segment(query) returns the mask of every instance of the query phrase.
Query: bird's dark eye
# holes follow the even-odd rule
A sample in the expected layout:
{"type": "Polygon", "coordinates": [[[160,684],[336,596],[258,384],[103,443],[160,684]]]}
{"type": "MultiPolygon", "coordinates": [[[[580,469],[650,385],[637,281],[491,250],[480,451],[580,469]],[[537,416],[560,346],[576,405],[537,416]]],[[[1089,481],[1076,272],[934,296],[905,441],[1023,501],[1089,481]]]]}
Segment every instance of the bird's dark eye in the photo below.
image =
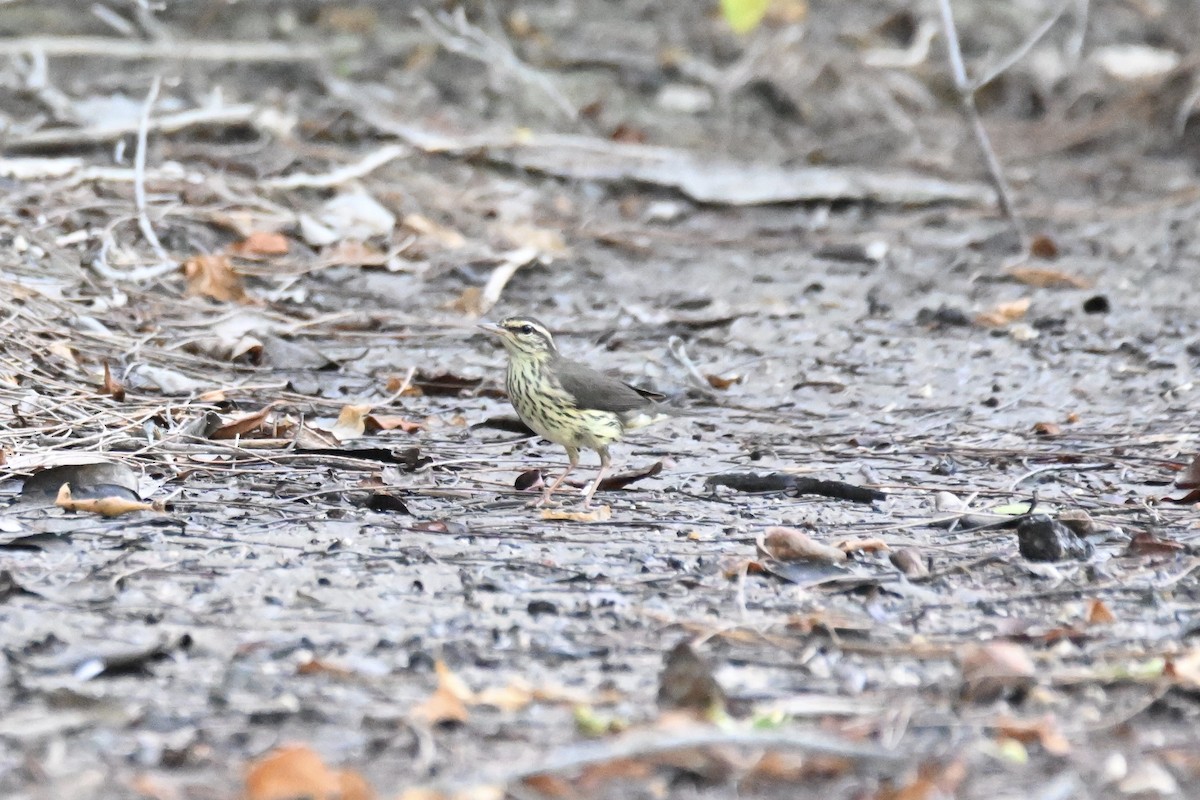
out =
{"type": "Polygon", "coordinates": [[[532,325],[524,324],[519,328],[519,332],[524,335],[530,335],[534,333],[534,329],[532,325]]]}

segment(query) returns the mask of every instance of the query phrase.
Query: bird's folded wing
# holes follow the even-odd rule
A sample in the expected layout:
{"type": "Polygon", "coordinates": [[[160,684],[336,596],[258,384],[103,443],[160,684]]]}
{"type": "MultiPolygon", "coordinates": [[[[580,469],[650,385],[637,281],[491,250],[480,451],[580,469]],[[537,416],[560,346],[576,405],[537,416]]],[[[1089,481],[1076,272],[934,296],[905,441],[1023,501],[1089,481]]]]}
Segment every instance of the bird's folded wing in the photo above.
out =
{"type": "Polygon", "coordinates": [[[616,378],[597,371],[578,363],[562,360],[554,365],[555,372],[564,390],[571,395],[579,408],[613,412],[619,414],[648,407],[653,400],[662,396],[633,387],[616,378]]]}

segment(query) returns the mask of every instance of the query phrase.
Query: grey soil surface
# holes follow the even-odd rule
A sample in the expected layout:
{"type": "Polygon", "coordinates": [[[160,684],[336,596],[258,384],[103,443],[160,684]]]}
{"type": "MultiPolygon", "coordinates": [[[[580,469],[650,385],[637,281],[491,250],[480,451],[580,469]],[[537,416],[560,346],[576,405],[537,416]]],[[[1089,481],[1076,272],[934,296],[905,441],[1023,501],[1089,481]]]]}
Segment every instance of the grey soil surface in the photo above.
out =
{"type": "MultiPolygon", "coordinates": [[[[0,157],[0,433],[7,469],[0,535],[0,798],[287,798],[243,781],[247,767],[296,742],[390,798],[611,797],[1035,798],[1200,796],[1197,500],[1185,480],[1200,437],[1195,384],[1200,355],[1198,11],[1190,0],[1077,4],[979,99],[1037,253],[1021,259],[953,94],[940,37],[922,54],[922,26],[938,25],[937,9],[898,2],[782,4],[754,34],[732,35],[712,3],[505,2],[469,4],[461,22],[430,5],[197,1],[147,15],[129,1],[95,14],[71,2],[1,4],[0,157]],[[503,394],[503,353],[474,323],[518,311],[549,323],[565,353],[667,395],[674,417],[613,447],[619,470],[639,479],[598,493],[608,520],[546,519],[514,484],[565,464],[563,449],[521,431],[503,394]],[[659,707],[664,656],[683,640],[709,664],[727,699],[696,715],[659,707]],[[1031,562],[1018,549],[1014,503],[1056,518],[1086,515],[1090,556],[1031,562]],[[790,491],[744,492],[709,480],[729,473],[786,474],[883,492],[873,503],[790,491]],[[90,484],[118,484],[166,507],[108,517],[52,503],[63,480],[85,497],[90,484]],[[772,557],[764,537],[779,525],[851,551],[836,564],[772,557]],[[1103,65],[1127,43],[1182,57],[1175,68],[1130,82],[1103,65]],[[87,36],[172,44],[163,58],[71,53],[87,36]],[[154,76],[162,76],[139,175],[137,123],[154,76]],[[160,131],[153,121],[221,107],[228,114],[160,131]],[[139,225],[134,186],[141,180],[161,256],[139,225]],[[775,180],[800,202],[742,203],[775,180]],[[284,44],[261,61],[231,42],[284,44]],[[876,755],[831,757],[821,746],[870,748],[876,755]],[[908,48],[909,66],[871,66],[908,48]],[[349,180],[321,180],[365,163],[349,180]],[[698,730],[719,745],[688,744],[698,730]]],[[[1016,2],[955,2],[968,63],[978,71],[1010,52],[1052,11],[1016,2]]],[[[578,511],[578,489],[559,498],[559,511],[578,511]]],[[[365,797],[310,787],[313,797],[365,797]]]]}

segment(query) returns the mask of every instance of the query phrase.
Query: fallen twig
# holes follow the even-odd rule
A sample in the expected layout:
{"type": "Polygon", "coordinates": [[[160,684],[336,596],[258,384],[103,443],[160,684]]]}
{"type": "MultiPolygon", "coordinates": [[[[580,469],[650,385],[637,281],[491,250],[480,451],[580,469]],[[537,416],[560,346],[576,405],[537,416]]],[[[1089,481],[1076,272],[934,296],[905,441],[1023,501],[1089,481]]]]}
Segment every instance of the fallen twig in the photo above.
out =
{"type": "Polygon", "coordinates": [[[978,86],[970,82],[967,75],[950,0],[939,0],[948,57],[954,82],[964,115],[969,123],[984,158],[988,173],[996,193],[1000,211],[1009,221],[1017,235],[1022,253],[1028,250],[1029,240],[1024,223],[1016,213],[1012,198],[1012,194],[1001,164],[993,148],[976,106],[975,95],[978,86]]]}
{"type": "Polygon", "coordinates": [[[686,370],[695,388],[708,396],[713,397],[717,396],[711,385],[692,360],[686,349],[686,346],[682,338],[673,334],[668,340],[668,351],[686,370]]]}
{"type": "Polygon", "coordinates": [[[184,61],[239,62],[280,62],[313,61],[350,53],[357,49],[357,45],[348,39],[331,45],[318,45],[276,41],[174,40],[148,41],[110,37],[64,36],[34,36],[0,40],[0,56],[8,57],[40,50],[48,56],[69,56],[100,57],[125,60],[168,59],[184,61]]]}
{"type": "Polygon", "coordinates": [[[502,68],[524,84],[535,88],[548,99],[555,108],[570,121],[577,121],[580,113],[557,88],[547,75],[522,62],[507,43],[496,39],[469,23],[461,6],[452,14],[440,12],[436,18],[423,8],[418,8],[413,14],[423,28],[447,50],[481,62],[490,70],[502,68]]]}
{"type": "MultiPolygon", "coordinates": [[[[115,123],[84,128],[59,128],[37,131],[20,136],[11,137],[3,143],[3,149],[12,152],[23,152],[107,143],[139,131],[139,124],[123,121],[115,123]]],[[[251,103],[211,108],[199,108],[158,117],[148,123],[147,132],[170,134],[193,127],[208,125],[215,126],[228,126],[252,122],[261,110],[251,103]]]]}
{"type": "Polygon", "coordinates": [[[479,297],[476,309],[480,315],[486,313],[497,304],[507,284],[519,269],[537,259],[539,252],[535,247],[523,247],[505,254],[503,262],[493,270],[482,290],[479,297]]]}
{"type": "Polygon", "coordinates": [[[369,154],[356,163],[347,165],[323,174],[299,173],[260,181],[260,185],[270,189],[321,188],[328,188],[361,178],[395,159],[407,156],[412,152],[410,148],[400,145],[388,145],[369,154]]]}
{"type": "Polygon", "coordinates": [[[161,76],[155,75],[142,108],[138,125],[134,164],[134,192],[138,223],[140,231],[159,260],[162,274],[178,268],[178,263],[170,258],[157,235],[148,216],[145,186],[146,153],[151,111],[161,87],[161,76]]]}
{"type": "Polygon", "coordinates": [[[674,734],[662,731],[628,734],[611,739],[568,746],[551,755],[539,764],[513,771],[504,783],[511,783],[539,775],[569,772],[593,765],[622,760],[641,758],[674,751],[703,747],[726,746],[748,747],[775,750],[797,750],[813,754],[870,762],[874,764],[891,766],[906,762],[910,757],[891,751],[839,739],[828,733],[820,734],[729,730],[703,728],[674,734]]]}

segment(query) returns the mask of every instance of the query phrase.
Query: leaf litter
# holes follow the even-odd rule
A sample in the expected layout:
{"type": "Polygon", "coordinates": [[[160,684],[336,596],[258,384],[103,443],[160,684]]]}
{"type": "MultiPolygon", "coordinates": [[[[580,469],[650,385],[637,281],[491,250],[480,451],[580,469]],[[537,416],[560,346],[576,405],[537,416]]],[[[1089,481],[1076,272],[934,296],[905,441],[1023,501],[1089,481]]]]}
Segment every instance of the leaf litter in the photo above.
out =
{"type": "MultiPolygon", "coordinates": [[[[470,16],[437,18],[405,62],[360,48],[339,68],[263,91],[262,69],[225,77],[248,104],[187,107],[187,94],[167,89],[149,119],[144,171],[126,166],[151,68],[138,56],[116,73],[22,55],[5,68],[46,107],[14,105],[11,148],[53,157],[0,160],[7,181],[0,393],[7,510],[0,522],[0,678],[23,689],[0,700],[0,795],[125,797],[133,790],[225,797],[370,796],[426,798],[671,795],[795,796],[795,791],[900,798],[1073,792],[1178,795],[1200,775],[1189,725],[1200,673],[1189,620],[1200,587],[1195,545],[1194,293],[1188,207],[1162,201],[1164,143],[1138,111],[1072,125],[1009,117],[1027,145],[1023,194],[1045,217],[1031,253],[1055,269],[1001,259],[987,194],[953,149],[961,121],[937,102],[919,20],[847,36],[841,9],[805,13],[805,53],[824,54],[822,76],[808,75],[775,11],[742,71],[748,85],[719,84],[703,61],[722,21],[703,11],[680,10],[680,51],[603,67],[609,51],[573,45],[613,35],[587,7],[567,27],[519,7],[502,21],[508,42],[470,16]],[[509,425],[498,356],[469,333],[471,315],[514,311],[541,315],[594,365],[658,387],[685,413],[612,448],[619,464],[647,464],[599,487],[602,511],[543,518],[513,481],[562,452],[509,425]],[[605,82],[581,128],[557,134],[543,98],[566,78],[605,82]],[[713,151],[714,111],[698,113],[677,98],[719,92],[729,151],[713,151]],[[1137,166],[1096,205],[1105,173],[1079,141],[1137,166]],[[54,112],[119,89],[120,120],[54,112]],[[498,55],[475,71],[455,68],[464,41],[498,55]],[[150,224],[179,266],[164,265],[144,239],[150,224]],[[862,57],[909,59],[860,79],[862,57]],[[88,513],[118,495],[131,514],[88,513]],[[1052,533],[1037,549],[1022,545],[1021,529],[1052,533]],[[145,221],[134,219],[137,183],[148,189],[145,221]],[[822,152],[795,153],[799,140],[822,141],[822,152]],[[541,102],[516,102],[528,80],[541,102]],[[73,511],[52,504],[66,483],[73,511]],[[485,124],[472,97],[491,97],[485,124]]],[[[1058,102],[1037,88],[1079,79],[1040,74],[1048,58],[1013,66],[1032,108],[1058,102]]],[[[322,13],[329,30],[412,29],[369,2],[355,20],[322,13]]],[[[162,15],[188,59],[236,42],[196,42],[185,18],[162,15]]],[[[1159,119],[1194,115],[1142,84],[1134,108],[1164,102],[1159,119]]],[[[38,29],[42,49],[87,44],[38,29]]],[[[108,48],[153,49],[152,38],[111,38],[108,48]]],[[[214,85],[205,61],[191,60],[196,83],[214,85]]],[[[1090,85],[1119,106],[1127,88],[1090,85]]],[[[237,32],[243,8],[212,24],[237,32]]]]}

